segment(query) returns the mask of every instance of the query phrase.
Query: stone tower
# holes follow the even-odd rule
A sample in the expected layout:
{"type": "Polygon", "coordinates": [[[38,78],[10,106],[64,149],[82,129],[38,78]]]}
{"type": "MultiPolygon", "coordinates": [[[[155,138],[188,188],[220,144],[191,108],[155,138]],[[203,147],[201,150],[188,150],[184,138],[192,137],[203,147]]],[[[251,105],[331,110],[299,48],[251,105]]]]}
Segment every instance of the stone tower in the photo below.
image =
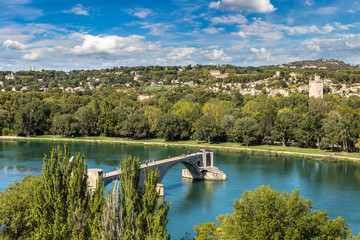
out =
{"type": "Polygon", "coordinates": [[[324,84],[322,80],[319,78],[321,77],[315,74],[314,80],[310,80],[309,83],[309,97],[319,98],[323,98],[323,90],[324,84]]]}

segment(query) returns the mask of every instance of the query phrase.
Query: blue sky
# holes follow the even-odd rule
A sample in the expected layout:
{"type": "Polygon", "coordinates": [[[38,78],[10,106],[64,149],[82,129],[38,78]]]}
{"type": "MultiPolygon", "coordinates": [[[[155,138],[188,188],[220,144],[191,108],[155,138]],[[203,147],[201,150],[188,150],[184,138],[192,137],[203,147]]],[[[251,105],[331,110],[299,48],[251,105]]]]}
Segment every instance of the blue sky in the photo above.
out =
{"type": "Polygon", "coordinates": [[[241,66],[279,64],[297,60],[325,58],[334,58],[355,64],[360,64],[360,1],[340,0],[321,1],[317,0],[200,0],[160,0],[156,1],[122,0],[83,1],[55,0],[0,0],[0,70],[15,70],[28,69],[32,64],[38,69],[56,69],[61,70],[103,68],[118,66],[212,64],[231,64],[241,66]]]}

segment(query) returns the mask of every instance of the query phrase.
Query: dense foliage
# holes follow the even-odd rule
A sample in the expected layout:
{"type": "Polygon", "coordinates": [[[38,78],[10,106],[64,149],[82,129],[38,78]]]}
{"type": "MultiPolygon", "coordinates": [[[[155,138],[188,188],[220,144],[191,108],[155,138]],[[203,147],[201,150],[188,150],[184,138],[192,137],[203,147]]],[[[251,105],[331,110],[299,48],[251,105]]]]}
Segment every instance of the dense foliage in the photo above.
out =
{"type": "Polygon", "coordinates": [[[329,219],[326,211],[312,210],[312,202],[299,197],[299,192],[296,190],[290,194],[286,192],[280,193],[268,187],[262,186],[253,191],[244,191],[240,200],[236,200],[234,204],[232,214],[222,215],[218,216],[216,220],[220,223],[220,228],[216,223],[210,222],[198,225],[193,228],[197,233],[196,240],[217,239],[290,239],[346,239],[351,236],[351,232],[348,228],[348,225],[342,217],[338,217],[335,219],[329,219]]]}
{"type": "Polygon", "coordinates": [[[147,172],[144,189],[138,186],[140,170],[139,165],[139,159],[129,157],[123,160],[121,166],[122,170],[120,174],[121,184],[121,191],[116,187],[113,194],[107,192],[105,199],[100,176],[95,190],[91,192],[88,188],[87,165],[83,158],[78,154],[70,159],[69,150],[66,146],[63,152],[59,147],[51,151],[51,158],[44,157],[42,176],[25,176],[21,182],[16,182],[8,187],[0,195],[0,239],[109,239],[167,239],[166,228],[169,205],[165,203],[157,205],[159,196],[155,189],[160,174],[152,171],[147,172]]]}
{"type": "Polygon", "coordinates": [[[248,95],[243,96],[237,92],[229,93],[214,93],[201,88],[179,87],[170,89],[164,89],[153,95],[151,99],[137,100],[138,93],[131,90],[122,93],[114,92],[100,92],[94,95],[79,95],[67,93],[44,93],[40,94],[30,93],[0,93],[0,130],[3,135],[14,135],[27,136],[44,134],[70,136],[94,136],[125,137],[139,139],[159,137],[169,140],[181,140],[194,139],[210,142],[219,142],[223,141],[238,142],[246,144],[267,144],[280,143],[286,146],[293,144],[304,147],[321,147],[335,150],[358,151],[357,144],[360,132],[360,97],[354,95],[344,99],[336,95],[325,95],[323,99],[309,99],[306,94],[294,93],[287,97],[277,96],[272,98],[265,95],[252,96],[248,95]]]}

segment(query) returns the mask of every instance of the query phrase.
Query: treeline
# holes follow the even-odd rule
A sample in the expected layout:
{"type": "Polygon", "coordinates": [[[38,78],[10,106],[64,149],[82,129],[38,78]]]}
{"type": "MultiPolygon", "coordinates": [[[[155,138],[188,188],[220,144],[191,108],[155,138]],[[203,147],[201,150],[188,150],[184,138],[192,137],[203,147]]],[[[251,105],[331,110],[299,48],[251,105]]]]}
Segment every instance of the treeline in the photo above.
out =
{"type": "Polygon", "coordinates": [[[349,151],[358,151],[356,146],[360,132],[360,97],[354,95],[347,98],[341,98],[336,95],[325,95],[323,99],[310,99],[304,94],[293,94],[288,97],[281,96],[270,98],[265,95],[251,96],[243,96],[236,91],[230,94],[216,93],[199,88],[180,87],[159,92],[151,98],[139,101],[137,92],[129,90],[125,93],[109,92],[80,96],[72,94],[46,93],[37,94],[33,93],[0,93],[0,130],[3,135],[15,135],[24,136],[39,135],[94,136],[125,137],[136,139],[143,139],[159,137],[169,140],[185,140],[194,139],[209,142],[238,142],[246,144],[269,144],[280,143],[284,145],[294,144],[304,147],[318,147],[349,151]]]}

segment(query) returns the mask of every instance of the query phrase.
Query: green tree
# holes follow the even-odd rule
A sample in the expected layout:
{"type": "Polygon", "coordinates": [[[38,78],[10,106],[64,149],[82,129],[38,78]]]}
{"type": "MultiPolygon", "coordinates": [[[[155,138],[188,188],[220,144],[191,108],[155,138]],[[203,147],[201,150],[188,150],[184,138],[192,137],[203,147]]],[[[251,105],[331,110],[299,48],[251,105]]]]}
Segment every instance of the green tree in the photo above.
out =
{"type": "Polygon", "coordinates": [[[64,114],[54,117],[53,124],[53,131],[55,134],[68,136],[77,135],[79,134],[80,128],[79,122],[77,118],[72,114],[64,114]]]}
{"type": "Polygon", "coordinates": [[[132,113],[125,122],[124,125],[123,130],[127,136],[132,137],[136,139],[140,139],[148,137],[150,128],[149,121],[146,115],[145,114],[137,113],[132,113]]]}
{"type": "Polygon", "coordinates": [[[294,112],[287,108],[286,108],[279,110],[275,122],[274,128],[272,133],[274,137],[278,139],[282,142],[283,146],[286,146],[290,138],[294,138],[293,137],[296,131],[298,119],[298,115],[294,112]]]}
{"type": "Polygon", "coordinates": [[[201,108],[199,103],[195,102],[190,102],[183,98],[172,106],[172,113],[176,114],[176,115],[181,117],[183,124],[185,127],[186,132],[188,136],[188,138],[192,132],[193,134],[194,130],[196,121],[201,114],[201,108]]]}
{"type": "Polygon", "coordinates": [[[311,107],[302,120],[300,121],[298,131],[296,132],[295,139],[302,145],[308,147],[313,147],[320,144],[321,139],[323,135],[322,122],[325,116],[324,112],[319,109],[316,107],[311,107]]]}
{"type": "Polygon", "coordinates": [[[17,113],[15,117],[16,121],[16,125],[17,131],[19,135],[25,135],[29,136],[34,133],[34,128],[36,116],[35,115],[39,112],[37,111],[40,105],[41,104],[39,99],[35,98],[30,100],[32,101],[24,105],[20,106],[21,107],[17,113]]]}
{"type": "Polygon", "coordinates": [[[167,113],[163,115],[158,119],[157,127],[159,132],[158,133],[159,136],[172,141],[176,139],[180,139],[182,132],[181,122],[180,117],[174,114],[170,113],[167,113]]]}
{"type": "Polygon", "coordinates": [[[223,130],[221,128],[217,123],[215,118],[214,115],[210,114],[206,114],[199,118],[197,122],[196,121],[194,137],[199,140],[206,141],[209,143],[214,140],[219,139],[225,135],[223,130]]]}
{"type": "Polygon", "coordinates": [[[9,112],[5,110],[1,109],[0,110],[0,133],[1,133],[3,129],[7,127],[8,125],[9,112]]]}
{"type": "Polygon", "coordinates": [[[244,142],[247,146],[252,141],[256,140],[256,139],[260,134],[260,127],[256,120],[250,117],[246,116],[246,117],[238,119],[235,122],[233,133],[236,140],[244,142]]]}
{"type": "Polygon", "coordinates": [[[33,234],[33,239],[88,239],[95,238],[99,235],[100,229],[95,229],[100,227],[96,222],[100,222],[100,217],[103,200],[102,184],[99,183],[93,194],[89,193],[87,178],[87,165],[83,158],[78,153],[74,158],[70,158],[70,152],[65,144],[64,153],[60,147],[52,150],[50,160],[45,154],[41,179],[41,184],[36,194],[34,213],[34,224],[35,228],[33,234]]]}
{"type": "Polygon", "coordinates": [[[114,185],[113,195],[107,192],[107,204],[103,216],[104,227],[103,236],[107,239],[140,239],[154,240],[161,239],[168,239],[171,237],[166,235],[167,216],[170,204],[165,203],[158,205],[159,196],[156,190],[156,186],[159,179],[159,171],[149,171],[145,172],[145,181],[143,187],[139,186],[140,176],[140,159],[129,156],[120,163],[121,173],[119,174],[120,186],[120,191],[118,185],[114,185]]]}
{"type": "Polygon", "coordinates": [[[359,114],[350,108],[346,106],[342,107],[338,107],[338,111],[333,111],[329,113],[327,117],[323,121],[323,125],[324,137],[322,140],[323,145],[331,146],[333,148],[337,146],[346,151],[350,151],[354,150],[355,145],[357,141],[357,137],[359,134],[360,119],[359,114]]]}
{"type": "Polygon", "coordinates": [[[258,121],[259,124],[261,129],[261,135],[260,133],[262,140],[272,139],[271,138],[271,132],[273,129],[277,114],[277,110],[275,104],[276,106],[274,99],[270,98],[268,98],[265,96],[260,96],[255,100],[251,100],[246,103],[244,107],[244,111],[248,113],[250,117],[251,117],[258,121]]]}
{"type": "Polygon", "coordinates": [[[79,121],[80,128],[80,132],[84,135],[90,136],[91,135],[96,135],[97,133],[97,116],[95,113],[95,112],[91,106],[87,106],[79,108],[75,114],[79,121]]]}
{"type": "Polygon", "coordinates": [[[100,113],[98,118],[98,122],[99,130],[103,135],[108,136],[113,136],[115,133],[115,129],[118,122],[117,118],[117,114],[113,111],[113,107],[111,103],[107,101],[102,101],[100,104],[100,113]]]}
{"type": "Polygon", "coordinates": [[[16,181],[12,184],[6,188],[4,192],[0,192],[0,226],[4,226],[0,231],[0,239],[7,239],[11,240],[24,239],[28,239],[30,235],[33,230],[32,219],[32,211],[34,208],[34,202],[36,197],[35,192],[36,194],[37,189],[41,183],[41,178],[37,176],[33,176],[27,175],[21,179],[21,183],[16,181]]]}
{"type": "Polygon", "coordinates": [[[218,216],[216,220],[220,223],[220,227],[214,231],[213,227],[209,228],[209,224],[199,224],[194,228],[198,235],[195,239],[267,239],[339,239],[346,239],[351,236],[351,232],[348,228],[348,225],[342,217],[338,217],[335,219],[328,219],[328,215],[326,211],[313,210],[312,202],[300,197],[297,189],[290,194],[286,191],[282,193],[271,189],[270,186],[262,186],[252,191],[244,191],[240,200],[236,200],[233,206],[232,214],[222,215],[218,216]],[[203,238],[208,235],[210,238],[203,238]]]}

